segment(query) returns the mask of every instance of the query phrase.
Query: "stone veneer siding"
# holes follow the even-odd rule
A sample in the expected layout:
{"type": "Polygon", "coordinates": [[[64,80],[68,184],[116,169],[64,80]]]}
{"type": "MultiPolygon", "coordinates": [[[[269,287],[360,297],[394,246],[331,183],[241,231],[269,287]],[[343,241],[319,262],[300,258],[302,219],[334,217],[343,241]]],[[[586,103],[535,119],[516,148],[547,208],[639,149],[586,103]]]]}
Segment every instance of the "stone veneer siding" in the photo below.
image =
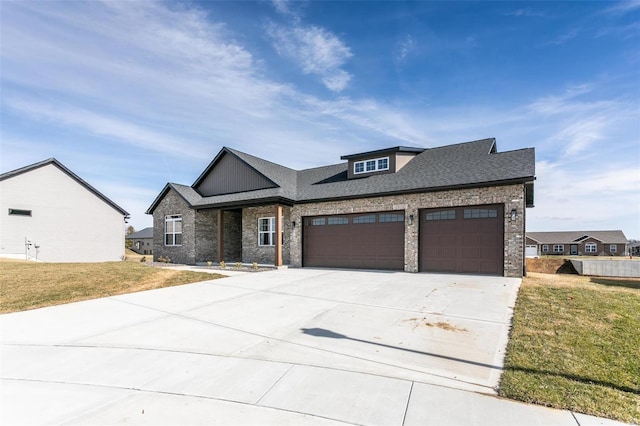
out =
{"type": "MultiPolygon", "coordinates": [[[[265,206],[244,208],[242,212],[242,261],[251,263],[254,262],[266,264],[273,264],[275,261],[275,246],[258,246],[258,218],[275,217],[276,213],[276,205],[265,206]]],[[[291,208],[283,205],[283,224],[284,230],[282,255],[284,265],[290,264],[290,237],[292,228],[291,225],[291,208]]]]}
{"type": "MultiPolygon", "coordinates": [[[[172,263],[191,264],[210,261],[218,263],[218,249],[217,238],[218,226],[217,219],[218,209],[195,210],[190,208],[184,200],[172,188],[158,205],[153,214],[154,236],[153,240],[154,252],[154,261],[159,257],[169,257],[172,263]],[[165,216],[181,214],[183,230],[181,246],[164,246],[164,224],[165,216]]],[[[223,216],[224,224],[224,260],[228,262],[240,261],[242,256],[242,215],[240,211],[225,211],[223,216]]]]}
{"type": "MultiPolygon", "coordinates": [[[[523,184],[480,188],[465,189],[402,195],[374,197],[368,198],[295,205],[291,210],[290,220],[285,220],[285,226],[293,221],[302,225],[302,218],[308,216],[399,210],[405,211],[405,221],[411,215],[415,216],[413,222],[410,226],[407,221],[405,227],[405,261],[404,270],[408,272],[419,272],[419,209],[439,208],[493,204],[504,204],[504,277],[519,277],[523,276],[525,223],[525,192],[523,184]],[[517,211],[517,220],[511,221],[510,212],[514,207],[517,211]]],[[[291,229],[290,246],[290,265],[296,267],[302,267],[302,227],[299,225],[291,229]]],[[[257,217],[254,226],[257,227],[257,217]]]]}
{"type": "Polygon", "coordinates": [[[196,212],[188,206],[184,199],[171,188],[157,206],[153,213],[154,243],[154,261],[161,257],[166,257],[170,258],[172,263],[192,264],[195,263],[196,255],[195,232],[196,228],[195,219],[196,212]],[[182,246],[165,246],[164,241],[165,229],[164,229],[166,215],[182,215],[182,246]]]}
{"type": "Polygon", "coordinates": [[[218,263],[218,250],[217,239],[218,225],[217,217],[218,211],[213,209],[204,209],[202,210],[195,210],[195,254],[194,263],[211,261],[214,263],[218,263]]]}

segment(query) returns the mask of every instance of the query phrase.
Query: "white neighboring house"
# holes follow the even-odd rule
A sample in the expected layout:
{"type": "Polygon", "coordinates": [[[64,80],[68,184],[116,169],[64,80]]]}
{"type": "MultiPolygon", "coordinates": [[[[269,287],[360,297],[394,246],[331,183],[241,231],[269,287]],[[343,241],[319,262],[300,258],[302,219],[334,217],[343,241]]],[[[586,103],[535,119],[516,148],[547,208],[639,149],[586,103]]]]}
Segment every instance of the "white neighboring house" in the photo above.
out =
{"type": "Polygon", "coordinates": [[[97,262],[121,260],[124,255],[124,228],[128,213],[75,174],[54,158],[12,171],[0,174],[0,257],[26,258],[52,262],[97,262]]]}

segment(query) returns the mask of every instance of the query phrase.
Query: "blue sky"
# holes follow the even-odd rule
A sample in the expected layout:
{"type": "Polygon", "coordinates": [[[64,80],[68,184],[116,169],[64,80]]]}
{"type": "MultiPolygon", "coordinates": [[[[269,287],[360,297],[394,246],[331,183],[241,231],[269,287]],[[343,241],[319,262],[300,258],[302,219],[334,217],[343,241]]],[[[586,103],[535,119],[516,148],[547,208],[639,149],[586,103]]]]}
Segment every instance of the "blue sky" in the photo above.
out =
{"type": "Polygon", "coordinates": [[[0,168],[3,173],[53,156],[132,214],[130,222],[137,230],[151,225],[151,217],[143,214],[167,181],[191,184],[224,145],[297,169],[338,163],[343,155],[398,145],[432,147],[495,136],[499,151],[535,147],[537,163],[536,207],[527,211],[527,229],[532,231],[622,229],[629,238],[640,238],[640,0],[624,2],[507,2],[261,1],[257,2],[37,1],[0,1],[1,37],[1,93],[0,168]]]}

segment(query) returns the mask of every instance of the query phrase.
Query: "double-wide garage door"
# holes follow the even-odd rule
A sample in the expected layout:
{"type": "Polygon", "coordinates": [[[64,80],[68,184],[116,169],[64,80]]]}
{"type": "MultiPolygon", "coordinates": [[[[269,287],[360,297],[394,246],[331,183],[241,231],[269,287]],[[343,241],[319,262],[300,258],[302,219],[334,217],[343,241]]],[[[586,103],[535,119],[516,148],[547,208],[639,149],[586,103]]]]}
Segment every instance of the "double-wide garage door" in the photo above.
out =
{"type": "Polygon", "coordinates": [[[314,267],[325,267],[369,269],[404,270],[404,240],[405,216],[403,211],[384,212],[306,217],[303,220],[303,266],[314,267]]]}
{"type": "MultiPolygon", "coordinates": [[[[504,243],[504,209],[502,205],[491,205],[419,210],[419,270],[429,272],[476,273],[498,275],[503,275],[504,243]]],[[[303,221],[303,266],[370,269],[404,270],[405,211],[383,212],[305,217],[303,221]]]]}
{"type": "Polygon", "coordinates": [[[475,273],[497,275],[503,275],[504,243],[504,210],[502,205],[493,205],[489,206],[462,207],[443,209],[428,209],[420,211],[420,271],[439,272],[475,273]]]}

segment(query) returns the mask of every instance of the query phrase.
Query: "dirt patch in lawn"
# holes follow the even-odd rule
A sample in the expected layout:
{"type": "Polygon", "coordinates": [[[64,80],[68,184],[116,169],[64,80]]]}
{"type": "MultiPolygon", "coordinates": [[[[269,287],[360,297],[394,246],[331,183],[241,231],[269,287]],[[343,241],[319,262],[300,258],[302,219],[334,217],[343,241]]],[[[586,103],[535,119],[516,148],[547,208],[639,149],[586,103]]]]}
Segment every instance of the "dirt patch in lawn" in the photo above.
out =
{"type": "Polygon", "coordinates": [[[553,258],[544,257],[540,258],[526,258],[526,266],[527,272],[532,272],[550,274],[577,274],[577,273],[570,260],[563,258],[553,258]]]}

